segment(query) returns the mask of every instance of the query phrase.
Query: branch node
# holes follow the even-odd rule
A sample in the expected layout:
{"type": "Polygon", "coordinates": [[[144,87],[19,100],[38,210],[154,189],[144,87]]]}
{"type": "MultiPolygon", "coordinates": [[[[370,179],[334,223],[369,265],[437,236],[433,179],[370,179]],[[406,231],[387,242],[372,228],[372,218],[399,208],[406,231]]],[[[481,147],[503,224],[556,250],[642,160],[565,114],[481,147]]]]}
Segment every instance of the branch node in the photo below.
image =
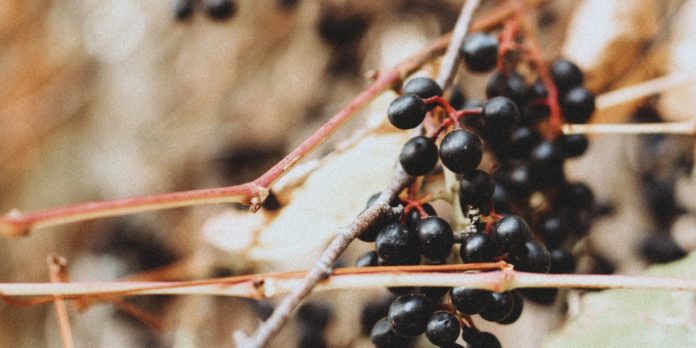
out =
{"type": "Polygon", "coordinates": [[[21,211],[17,209],[12,209],[12,210],[0,217],[0,234],[9,237],[14,238],[28,236],[30,232],[30,224],[21,222],[19,218],[23,215],[21,211]]]}
{"type": "Polygon", "coordinates": [[[270,190],[263,186],[254,183],[252,184],[254,191],[254,196],[250,200],[250,209],[249,207],[250,212],[254,213],[261,209],[262,204],[270,194],[270,190]]]}

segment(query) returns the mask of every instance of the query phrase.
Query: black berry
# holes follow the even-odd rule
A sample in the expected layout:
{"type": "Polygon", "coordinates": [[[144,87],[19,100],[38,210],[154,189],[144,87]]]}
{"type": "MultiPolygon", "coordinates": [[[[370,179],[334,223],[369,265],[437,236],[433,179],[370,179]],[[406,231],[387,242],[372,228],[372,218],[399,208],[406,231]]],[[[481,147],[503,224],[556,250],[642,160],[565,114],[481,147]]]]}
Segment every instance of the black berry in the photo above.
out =
{"type": "MultiPolygon", "coordinates": [[[[420,212],[414,208],[410,210],[410,211],[406,219],[406,224],[409,229],[415,230],[418,223],[421,219],[420,212]]],[[[437,216],[436,212],[430,203],[426,203],[421,206],[428,216],[437,216]]]]}
{"type": "Polygon", "coordinates": [[[432,139],[424,136],[418,136],[409,140],[402,148],[399,159],[404,171],[411,176],[422,176],[432,171],[436,164],[438,159],[438,152],[437,147],[432,139]]]}
{"type": "Polygon", "coordinates": [[[447,134],[440,144],[439,154],[443,165],[452,171],[459,174],[474,170],[481,162],[483,150],[480,138],[472,132],[464,130],[456,130],[447,134]]]}
{"type": "Polygon", "coordinates": [[[450,294],[452,305],[461,313],[469,315],[479,314],[484,310],[490,299],[490,291],[460,287],[458,288],[453,288],[450,294]]]}
{"type": "Polygon", "coordinates": [[[490,299],[487,306],[480,314],[481,318],[493,322],[497,322],[505,320],[512,312],[515,305],[515,300],[514,295],[510,292],[494,293],[489,294],[490,299]]]}
{"type": "Polygon", "coordinates": [[[425,296],[421,294],[409,294],[398,297],[390,306],[387,318],[393,331],[405,336],[417,336],[423,334],[426,330],[428,321],[435,309],[435,305],[425,296]]]}
{"type": "Polygon", "coordinates": [[[429,78],[423,77],[417,77],[411,79],[407,81],[402,90],[403,94],[414,94],[423,99],[426,99],[435,96],[442,96],[443,91],[439,85],[433,80],[429,78]]]}
{"type": "Polygon", "coordinates": [[[463,175],[460,181],[460,187],[459,194],[460,204],[464,210],[468,204],[476,207],[480,207],[488,204],[495,190],[495,182],[488,173],[480,170],[477,170],[463,175]]]}
{"type": "Polygon", "coordinates": [[[496,246],[492,239],[486,234],[479,232],[471,234],[462,242],[460,249],[460,255],[463,263],[468,263],[491,262],[495,261],[495,258],[500,255],[496,246]]]}
{"type": "Polygon", "coordinates": [[[391,348],[406,347],[411,342],[410,338],[398,334],[393,331],[386,317],[379,320],[374,326],[371,331],[370,337],[373,344],[378,348],[391,348]]]}
{"type": "Polygon", "coordinates": [[[561,137],[560,144],[561,150],[564,156],[564,157],[571,158],[578,157],[585,153],[589,145],[588,139],[585,135],[581,134],[574,134],[561,137]]]}
{"type": "Polygon", "coordinates": [[[547,273],[551,266],[551,257],[549,252],[544,245],[536,241],[530,241],[532,240],[526,242],[522,248],[518,248],[513,251],[508,260],[514,265],[517,270],[525,272],[543,273],[547,273]]]}
{"type": "Polygon", "coordinates": [[[512,312],[504,319],[498,322],[499,323],[505,325],[511,324],[517,321],[521,315],[523,311],[524,305],[524,301],[521,294],[517,291],[510,291],[513,295],[514,299],[514,304],[512,312]]]}
{"type": "Polygon", "coordinates": [[[587,123],[595,109],[595,95],[583,87],[575,87],[566,94],[561,104],[564,116],[569,123],[587,123]]]}
{"type": "Polygon", "coordinates": [[[463,45],[460,50],[460,54],[463,58],[468,70],[475,72],[486,72],[494,68],[497,64],[498,50],[498,41],[495,36],[482,33],[476,33],[467,36],[464,41],[463,45]]]}
{"type": "Polygon", "coordinates": [[[516,126],[519,121],[520,117],[518,108],[512,100],[508,98],[498,96],[500,97],[493,97],[484,104],[483,109],[483,113],[486,125],[495,131],[498,130],[509,130],[516,126]]]}
{"type": "Polygon", "coordinates": [[[389,122],[397,128],[402,129],[412,129],[419,125],[424,119],[426,112],[426,107],[424,102],[421,98],[414,94],[405,94],[392,101],[387,110],[389,122]]]}
{"type": "Polygon", "coordinates": [[[430,342],[438,346],[445,347],[449,347],[456,341],[459,336],[461,329],[460,323],[456,316],[451,313],[444,311],[436,311],[430,318],[427,324],[426,331],[426,335],[430,342]]]}
{"type": "Polygon", "coordinates": [[[526,242],[532,239],[532,232],[525,220],[518,216],[513,215],[504,217],[498,221],[496,223],[493,227],[491,235],[502,251],[509,252],[520,248],[524,246],[526,242]]]}
{"type": "Polygon", "coordinates": [[[564,250],[560,249],[555,249],[550,251],[551,263],[550,273],[555,274],[571,274],[575,272],[576,265],[574,256],[570,253],[564,250]]]}
{"type": "Polygon", "coordinates": [[[431,260],[445,260],[449,255],[454,241],[453,232],[448,222],[436,216],[432,216],[421,220],[417,225],[416,229],[416,233],[420,243],[420,251],[422,255],[431,260]]]}
{"type": "Polygon", "coordinates": [[[220,21],[225,20],[233,16],[237,8],[235,3],[231,0],[204,0],[204,8],[206,13],[211,19],[220,21]]]}
{"type": "Polygon", "coordinates": [[[586,185],[582,183],[572,183],[564,186],[559,193],[556,203],[559,207],[570,208],[576,210],[586,210],[590,208],[594,202],[594,196],[591,189],[586,185]]]}
{"type": "Polygon", "coordinates": [[[188,19],[192,17],[193,11],[193,0],[176,0],[174,8],[174,16],[176,20],[183,21],[188,19]]]}
{"type": "Polygon", "coordinates": [[[664,263],[674,261],[686,256],[686,252],[679,246],[669,234],[665,233],[653,233],[642,241],[640,247],[640,255],[646,260],[652,263],[664,263]]]}
{"type": "Polygon", "coordinates": [[[375,251],[371,251],[362,255],[356,260],[355,265],[357,267],[373,267],[378,265],[378,256],[376,252],[375,251]]]}
{"type": "Polygon", "coordinates": [[[414,237],[405,226],[396,223],[392,223],[382,230],[377,236],[375,245],[375,249],[380,258],[388,262],[397,262],[411,260],[414,255],[418,256],[418,247],[414,237]]]}
{"type": "Polygon", "coordinates": [[[554,61],[550,68],[550,72],[554,81],[554,83],[559,91],[560,95],[564,95],[569,89],[582,85],[583,81],[583,75],[580,69],[573,63],[567,60],[561,59],[554,61]]]}

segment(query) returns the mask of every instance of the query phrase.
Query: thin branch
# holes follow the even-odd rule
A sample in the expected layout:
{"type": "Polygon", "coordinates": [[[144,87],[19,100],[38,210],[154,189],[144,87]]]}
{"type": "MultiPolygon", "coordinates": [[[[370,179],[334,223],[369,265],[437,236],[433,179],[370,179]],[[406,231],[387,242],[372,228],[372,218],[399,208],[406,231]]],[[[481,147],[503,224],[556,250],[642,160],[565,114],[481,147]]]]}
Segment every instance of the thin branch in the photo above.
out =
{"type": "Polygon", "coordinates": [[[439,73],[436,81],[441,86],[443,90],[447,89],[453,80],[459,64],[459,52],[469,28],[474,11],[480,6],[480,0],[467,0],[463,6],[461,12],[453,30],[450,42],[444,55],[439,73]]]}
{"type": "Polygon", "coordinates": [[[696,80],[696,76],[684,73],[674,73],[669,75],[663,76],[603,94],[597,97],[596,102],[597,109],[602,109],[607,108],[659,93],[664,91],[696,80]]]}
{"type": "MultiPolygon", "coordinates": [[[[667,277],[615,275],[559,274],[546,274],[519,272],[508,268],[501,269],[499,264],[480,264],[496,270],[485,272],[462,271],[467,264],[454,265],[420,266],[395,266],[355,269],[339,269],[316,286],[315,291],[326,291],[360,289],[370,289],[407,286],[444,287],[467,287],[495,291],[506,291],[518,288],[554,288],[599,289],[611,288],[650,289],[682,291],[696,291],[696,279],[667,277]]],[[[34,304],[51,302],[52,296],[60,296],[65,300],[76,300],[86,297],[108,299],[117,296],[194,295],[238,297],[257,299],[263,299],[291,292],[304,280],[306,272],[287,272],[238,277],[211,279],[203,281],[171,282],[81,282],[59,283],[0,283],[0,293],[6,296],[38,297],[34,304]],[[241,278],[241,281],[231,281],[235,278],[241,278]]]]}
{"type": "Polygon", "coordinates": [[[624,124],[565,124],[562,129],[564,134],[667,134],[690,135],[696,135],[696,121],[691,120],[689,121],[662,123],[624,124]]]}
{"type": "MultiPolygon", "coordinates": [[[[65,301],[63,297],[54,293],[52,296],[59,324],[60,334],[64,348],[73,348],[74,344],[69,317],[65,301]]],[[[49,269],[50,281],[55,284],[59,284],[68,281],[67,270],[67,260],[61,256],[55,255],[49,255],[47,260],[49,269]]]]}

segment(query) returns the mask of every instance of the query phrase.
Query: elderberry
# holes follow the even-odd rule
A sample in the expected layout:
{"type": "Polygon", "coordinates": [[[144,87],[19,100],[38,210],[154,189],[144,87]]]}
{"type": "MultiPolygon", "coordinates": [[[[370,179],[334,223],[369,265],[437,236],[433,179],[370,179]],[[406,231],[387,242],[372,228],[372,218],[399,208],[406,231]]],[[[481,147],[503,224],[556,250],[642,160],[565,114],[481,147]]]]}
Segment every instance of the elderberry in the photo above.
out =
{"type": "Polygon", "coordinates": [[[440,144],[439,154],[444,166],[456,173],[460,174],[474,170],[481,162],[483,152],[480,138],[472,132],[464,130],[456,130],[447,134],[440,144]]]}
{"type": "Polygon", "coordinates": [[[513,311],[515,304],[515,296],[510,292],[500,292],[498,293],[494,292],[489,294],[489,300],[487,306],[480,314],[481,318],[493,322],[499,322],[505,320],[513,311]]]}
{"type": "Polygon", "coordinates": [[[492,334],[488,332],[481,332],[475,329],[468,327],[464,327],[462,330],[462,338],[469,344],[468,347],[471,348],[500,348],[502,347],[498,339],[492,334]]]}
{"type": "Polygon", "coordinates": [[[390,306],[387,317],[392,330],[397,333],[406,336],[417,336],[422,334],[426,331],[428,320],[435,310],[435,306],[425,295],[419,294],[409,294],[398,297],[390,306]]]}
{"type": "Polygon", "coordinates": [[[495,182],[488,173],[480,170],[476,170],[474,171],[463,175],[460,181],[459,198],[462,209],[465,209],[469,205],[481,208],[488,205],[495,189],[495,182]]]}
{"type": "Polygon", "coordinates": [[[517,321],[521,315],[523,311],[524,305],[524,301],[521,294],[517,291],[511,291],[512,295],[513,293],[514,304],[513,308],[510,314],[504,319],[498,322],[499,324],[508,325],[513,323],[517,321]]]}
{"type": "Polygon", "coordinates": [[[553,62],[550,68],[550,72],[560,95],[564,95],[569,89],[583,85],[583,75],[580,69],[573,63],[567,60],[560,59],[553,62]]]}
{"type": "Polygon", "coordinates": [[[225,20],[233,16],[237,9],[236,4],[231,0],[204,0],[204,7],[205,11],[209,18],[214,20],[221,21],[225,20]]]}
{"type": "Polygon", "coordinates": [[[460,50],[460,54],[463,58],[468,70],[475,72],[485,72],[489,71],[495,67],[497,63],[498,51],[498,41],[496,37],[492,35],[481,33],[474,33],[466,37],[460,50]]]}
{"type": "Polygon", "coordinates": [[[174,15],[175,19],[179,21],[183,21],[188,19],[192,17],[193,11],[193,0],[176,0],[174,7],[174,15]]]}
{"type": "Polygon", "coordinates": [[[489,99],[483,106],[483,113],[486,125],[494,131],[509,130],[513,128],[519,121],[520,118],[518,106],[511,100],[508,98],[499,96],[489,99]]]}
{"type": "Polygon", "coordinates": [[[431,260],[445,260],[449,255],[454,242],[453,232],[448,222],[436,216],[431,216],[421,220],[417,225],[416,230],[417,236],[420,242],[420,251],[422,255],[431,260]]]}
{"type": "Polygon", "coordinates": [[[402,148],[399,159],[404,171],[411,176],[419,176],[427,174],[433,169],[437,162],[438,156],[438,151],[434,141],[428,137],[422,136],[418,136],[409,140],[402,148]]]}
{"type": "Polygon", "coordinates": [[[380,348],[387,348],[406,347],[410,343],[411,339],[396,333],[392,329],[387,318],[386,317],[379,320],[372,328],[370,335],[371,340],[375,347],[380,348]]]}
{"type": "Polygon", "coordinates": [[[583,87],[575,87],[566,94],[561,104],[563,111],[563,113],[567,121],[571,123],[587,123],[595,109],[595,95],[583,87]]]}
{"type": "Polygon", "coordinates": [[[433,80],[429,78],[423,77],[417,77],[411,79],[407,81],[402,90],[403,94],[413,94],[423,99],[426,99],[435,96],[442,96],[443,91],[439,85],[433,80]]]}
{"type": "Polygon", "coordinates": [[[431,343],[441,347],[450,347],[457,339],[461,331],[461,327],[459,321],[456,316],[449,312],[445,311],[436,311],[430,318],[427,324],[426,331],[426,336],[431,343]]]}
{"type": "Polygon", "coordinates": [[[493,227],[491,234],[500,249],[505,252],[510,252],[525,247],[525,242],[532,240],[532,233],[530,228],[526,221],[518,216],[513,215],[504,217],[497,221],[493,227]]]}
{"type": "Polygon", "coordinates": [[[418,246],[412,233],[404,226],[397,223],[392,223],[379,232],[376,238],[375,245],[375,249],[380,259],[386,261],[387,263],[394,262],[400,262],[410,260],[414,258],[414,255],[418,257],[418,246]]]}
{"type": "Polygon", "coordinates": [[[392,125],[400,129],[411,129],[416,127],[424,120],[426,112],[426,106],[423,100],[418,96],[414,94],[405,94],[392,101],[387,110],[388,118],[392,125]]]}
{"type": "Polygon", "coordinates": [[[490,291],[462,287],[452,288],[450,295],[452,305],[461,313],[469,315],[479,314],[484,310],[490,299],[490,291]]]}
{"type": "MultiPolygon", "coordinates": [[[[406,225],[410,230],[415,230],[418,223],[421,219],[420,213],[418,209],[414,208],[410,210],[410,211],[406,218],[406,225]]],[[[428,216],[437,216],[436,212],[430,203],[426,203],[422,205],[423,209],[428,216]]]]}
{"type": "Polygon", "coordinates": [[[465,263],[470,263],[493,262],[500,253],[494,241],[486,234],[480,232],[476,232],[469,235],[462,243],[460,250],[460,256],[464,264],[465,263]]]}
{"type": "Polygon", "coordinates": [[[525,243],[522,248],[518,248],[513,251],[509,257],[509,261],[514,265],[516,269],[524,272],[547,273],[551,266],[551,256],[545,246],[538,242],[530,240],[525,243]]]}

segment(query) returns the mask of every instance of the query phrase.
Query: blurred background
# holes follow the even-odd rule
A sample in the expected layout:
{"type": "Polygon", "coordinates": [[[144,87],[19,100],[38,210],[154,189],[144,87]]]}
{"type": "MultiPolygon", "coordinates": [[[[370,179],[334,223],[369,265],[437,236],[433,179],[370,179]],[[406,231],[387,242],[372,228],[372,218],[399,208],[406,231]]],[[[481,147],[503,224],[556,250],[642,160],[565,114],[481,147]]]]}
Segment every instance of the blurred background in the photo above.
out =
{"type": "MultiPolygon", "coordinates": [[[[236,184],[254,179],[307,137],[368,84],[368,71],[390,67],[452,29],[463,1],[235,0],[227,10],[221,0],[195,0],[190,15],[177,0],[0,0],[0,211],[31,210],[82,202],[236,184]]],[[[226,252],[201,236],[201,229],[211,218],[235,209],[223,205],[162,211],[40,230],[25,238],[0,241],[0,282],[48,281],[46,258],[52,252],[68,257],[71,280],[114,280],[170,265],[168,278],[194,279],[274,269],[226,252]]],[[[589,183],[608,212],[592,229],[586,270],[600,264],[607,272],[636,273],[653,261],[640,243],[654,233],[668,234],[682,254],[695,246],[691,173],[693,140],[685,137],[593,137],[589,153],[567,167],[568,174],[589,183]]],[[[675,71],[690,71],[696,49],[688,40],[695,31],[695,1],[558,1],[532,1],[546,57],[568,56],[587,72],[587,86],[598,94],[675,71]]],[[[244,300],[161,296],[127,300],[148,314],[142,315],[102,303],[70,309],[78,347],[171,347],[231,346],[233,329],[251,330],[272,305],[244,300]]],[[[0,347],[61,347],[53,306],[16,307],[0,304],[0,347]]],[[[641,99],[596,113],[594,122],[633,122],[688,119],[693,116],[693,84],[671,94],[641,99]]],[[[524,334],[530,330],[547,331],[561,325],[566,306],[560,304],[551,308],[529,306],[519,323],[506,328],[501,340],[527,347],[538,346],[543,335],[524,334]]],[[[360,314],[350,294],[330,294],[334,313],[328,342],[335,347],[367,346],[354,327],[360,314]]],[[[365,126],[368,111],[339,131],[310,158],[318,158],[365,126]]],[[[487,77],[460,72],[457,83],[469,98],[482,99],[487,77]]],[[[292,323],[275,345],[283,348],[296,341],[292,323]]],[[[486,1],[478,13],[489,11],[502,1],[486,1]]],[[[309,257],[294,264],[308,266],[314,259],[309,257]]],[[[430,66],[420,73],[433,75],[436,67],[430,66]]]]}

